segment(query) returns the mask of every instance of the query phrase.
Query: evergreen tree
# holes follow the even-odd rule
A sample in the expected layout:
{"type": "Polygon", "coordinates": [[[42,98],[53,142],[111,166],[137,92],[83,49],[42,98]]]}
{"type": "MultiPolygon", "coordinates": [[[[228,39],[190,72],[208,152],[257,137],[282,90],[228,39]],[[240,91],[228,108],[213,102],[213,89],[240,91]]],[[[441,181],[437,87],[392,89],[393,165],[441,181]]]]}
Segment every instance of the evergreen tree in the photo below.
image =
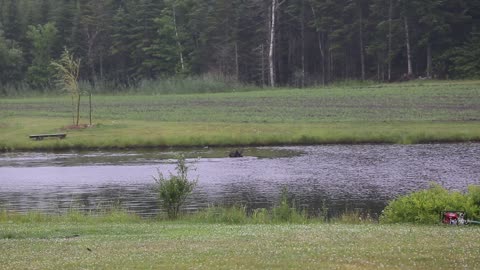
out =
{"type": "MultiPolygon", "coordinates": [[[[4,38],[3,33],[0,27],[0,86],[10,84],[14,84],[22,79],[23,75],[24,60],[23,53],[15,42],[4,38]]],[[[6,89],[2,87],[2,89],[6,89]]]]}
{"type": "Polygon", "coordinates": [[[28,67],[27,78],[30,85],[35,88],[43,89],[46,87],[50,86],[50,83],[53,71],[50,65],[52,58],[53,50],[57,36],[57,29],[53,23],[48,23],[44,25],[30,26],[26,36],[32,41],[32,49],[31,53],[33,60],[32,64],[28,67]]]}
{"type": "Polygon", "coordinates": [[[480,78],[480,31],[473,33],[472,38],[464,45],[455,49],[454,53],[453,62],[453,76],[457,78],[480,78]]]}
{"type": "Polygon", "coordinates": [[[317,83],[322,84],[348,79],[391,81],[417,76],[443,78],[472,76],[472,62],[466,61],[466,49],[476,45],[476,32],[480,31],[480,2],[471,0],[297,0],[99,0],[0,0],[0,27],[3,31],[2,46],[2,83],[21,83],[25,79],[35,87],[49,86],[49,68],[44,68],[47,56],[57,59],[63,47],[67,47],[78,57],[83,59],[82,80],[110,82],[123,85],[129,85],[165,76],[213,74],[219,78],[263,85],[269,84],[302,86],[317,83]],[[43,53],[39,52],[37,31],[43,37],[46,24],[54,25],[57,30],[53,44],[43,53]],[[6,70],[8,59],[19,59],[18,69],[6,70]]]}

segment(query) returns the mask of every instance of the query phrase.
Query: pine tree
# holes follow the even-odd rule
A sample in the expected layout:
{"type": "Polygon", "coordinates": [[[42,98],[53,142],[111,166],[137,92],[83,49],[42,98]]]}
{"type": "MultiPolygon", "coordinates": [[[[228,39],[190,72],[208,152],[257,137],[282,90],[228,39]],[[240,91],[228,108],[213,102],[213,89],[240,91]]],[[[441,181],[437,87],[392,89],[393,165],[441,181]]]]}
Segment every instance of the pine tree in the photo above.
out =
{"type": "Polygon", "coordinates": [[[58,31],[53,23],[48,23],[44,25],[30,26],[26,36],[32,41],[32,49],[31,53],[33,58],[33,62],[29,67],[27,73],[27,78],[29,83],[33,88],[42,89],[50,86],[50,81],[53,71],[50,65],[52,58],[53,50],[56,40],[58,31]]]}

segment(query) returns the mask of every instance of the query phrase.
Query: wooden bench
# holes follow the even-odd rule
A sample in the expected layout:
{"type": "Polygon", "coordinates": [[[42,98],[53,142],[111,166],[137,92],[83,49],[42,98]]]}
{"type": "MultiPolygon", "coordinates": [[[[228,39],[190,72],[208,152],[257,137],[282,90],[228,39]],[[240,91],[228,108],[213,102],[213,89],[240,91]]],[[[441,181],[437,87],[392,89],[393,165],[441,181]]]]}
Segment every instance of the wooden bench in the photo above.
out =
{"type": "Polygon", "coordinates": [[[57,134],[44,134],[30,135],[29,138],[35,140],[43,140],[45,138],[57,138],[62,139],[66,138],[66,135],[68,134],[63,133],[59,133],[57,134]]]}

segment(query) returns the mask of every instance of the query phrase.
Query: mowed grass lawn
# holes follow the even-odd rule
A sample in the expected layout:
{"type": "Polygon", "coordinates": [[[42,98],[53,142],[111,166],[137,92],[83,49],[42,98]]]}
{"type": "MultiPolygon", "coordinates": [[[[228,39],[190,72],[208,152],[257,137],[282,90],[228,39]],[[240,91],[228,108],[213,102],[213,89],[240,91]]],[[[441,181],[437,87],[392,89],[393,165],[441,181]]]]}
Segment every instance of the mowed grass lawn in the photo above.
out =
{"type": "MultiPolygon", "coordinates": [[[[0,99],[0,150],[15,150],[78,148],[107,148],[173,146],[305,144],[338,143],[411,143],[480,141],[480,81],[423,81],[398,84],[388,84],[353,86],[336,86],[313,89],[288,89],[262,90],[247,92],[230,92],[211,94],[160,95],[99,95],[93,97],[94,122],[97,126],[83,130],[67,130],[68,136],[65,141],[51,140],[32,142],[27,138],[29,134],[65,132],[62,127],[72,124],[70,97],[63,95],[54,96],[0,99]]],[[[88,105],[84,96],[81,123],[88,123],[88,105]]]]}
{"type": "Polygon", "coordinates": [[[7,269],[478,269],[480,265],[480,227],[389,225],[370,224],[366,225],[325,224],[295,225],[245,225],[197,224],[166,222],[145,222],[128,223],[0,223],[0,269],[7,269]]]}

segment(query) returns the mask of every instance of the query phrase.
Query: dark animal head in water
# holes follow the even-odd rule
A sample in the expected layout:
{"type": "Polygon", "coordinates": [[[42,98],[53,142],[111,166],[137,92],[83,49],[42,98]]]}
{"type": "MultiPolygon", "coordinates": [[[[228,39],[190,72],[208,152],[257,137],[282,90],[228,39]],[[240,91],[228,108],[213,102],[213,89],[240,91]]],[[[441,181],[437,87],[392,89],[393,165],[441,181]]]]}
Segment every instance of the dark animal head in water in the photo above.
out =
{"type": "Polygon", "coordinates": [[[234,151],[230,151],[229,156],[229,157],[234,158],[243,157],[242,152],[243,151],[236,150],[234,151]]]}

